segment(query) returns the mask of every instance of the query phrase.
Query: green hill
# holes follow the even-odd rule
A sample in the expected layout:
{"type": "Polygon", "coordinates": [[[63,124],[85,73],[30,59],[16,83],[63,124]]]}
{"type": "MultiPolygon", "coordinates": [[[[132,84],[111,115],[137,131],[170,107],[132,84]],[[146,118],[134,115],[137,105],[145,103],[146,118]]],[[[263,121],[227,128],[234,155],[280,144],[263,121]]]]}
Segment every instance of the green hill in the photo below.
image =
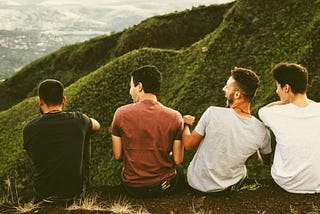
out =
{"type": "Polygon", "coordinates": [[[186,48],[217,28],[223,20],[223,16],[233,3],[224,5],[213,5],[209,7],[199,7],[184,11],[161,16],[156,16],[148,19],[135,26],[118,33],[113,34],[109,36],[102,36],[80,43],[64,47],[59,50],[37,60],[24,67],[12,77],[0,84],[0,111],[6,109],[28,97],[35,95],[37,84],[48,77],[59,79],[67,86],[73,83],[80,78],[104,65],[113,59],[135,49],[146,47],[173,49],[186,48]]]}
{"type": "MultiPolygon", "coordinates": [[[[79,110],[99,120],[103,128],[92,138],[92,147],[91,176],[94,185],[111,185],[119,183],[119,165],[112,156],[110,136],[108,132],[108,128],[112,120],[113,114],[117,107],[132,102],[128,93],[129,83],[129,73],[134,69],[145,64],[155,64],[163,73],[164,80],[159,99],[162,103],[178,110],[183,114],[194,114],[198,119],[206,108],[212,105],[224,106],[225,100],[222,89],[228,76],[230,69],[236,66],[248,67],[256,71],[261,77],[261,85],[252,106],[255,115],[259,107],[275,99],[275,85],[271,78],[270,71],[274,64],[283,61],[297,62],[307,67],[310,75],[309,98],[319,101],[320,72],[318,65],[320,57],[320,0],[290,0],[282,2],[274,0],[269,1],[239,0],[222,8],[227,8],[225,15],[218,16],[223,18],[206,36],[199,36],[196,42],[190,41],[178,46],[168,37],[157,45],[151,44],[153,40],[147,37],[149,30],[144,33],[138,32],[148,28],[143,26],[153,26],[152,30],[171,22],[170,26],[180,26],[181,15],[187,17],[193,10],[161,17],[151,18],[138,25],[110,37],[116,41],[112,51],[108,53],[110,57],[102,59],[100,53],[94,56],[86,55],[84,51],[103,38],[97,38],[84,43],[64,48],[27,66],[34,67],[33,71],[44,71],[53,65],[53,59],[59,59],[61,63],[66,63],[70,58],[69,65],[80,63],[89,66],[81,60],[89,61],[96,57],[100,57],[92,67],[80,75],[75,75],[76,71],[67,69],[57,75],[35,73],[34,76],[49,77],[57,77],[68,84],[68,79],[70,85],[66,90],[68,102],[64,110],[79,110]],[[142,46],[136,45],[136,39],[143,39],[141,35],[146,36],[146,43],[141,42],[142,46]],[[80,61],[75,57],[70,56],[82,56],[80,61]],[[135,50],[140,47],[150,47],[135,50]]],[[[38,107],[33,96],[4,111],[0,112],[0,167],[0,178],[11,176],[17,178],[20,184],[24,185],[28,182],[29,166],[22,149],[21,131],[27,121],[38,115],[38,107]]],[[[254,159],[249,162],[249,175],[258,177],[265,176],[265,170],[256,169],[256,163],[254,159]]],[[[41,78],[37,77],[29,88],[24,87],[27,92],[24,96],[34,95],[34,88],[41,78]]],[[[160,34],[158,41],[170,31],[167,27],[160,28],[159,32],[153,34],[155,39],[160,34]]],[[[21,82],[27,81],[26,77],[19,79],[18,74],[12,78],[21,82]]],[[[193,153],[187,153],[185,164],[189,162],[193,153]]],[[[205,18],[199,12],[196,23],[205,18]]],[[[194,11],[206,10],[202,6],[194,11]]],[[[183,24],[189,26],[189,21],[183,24]]]]}

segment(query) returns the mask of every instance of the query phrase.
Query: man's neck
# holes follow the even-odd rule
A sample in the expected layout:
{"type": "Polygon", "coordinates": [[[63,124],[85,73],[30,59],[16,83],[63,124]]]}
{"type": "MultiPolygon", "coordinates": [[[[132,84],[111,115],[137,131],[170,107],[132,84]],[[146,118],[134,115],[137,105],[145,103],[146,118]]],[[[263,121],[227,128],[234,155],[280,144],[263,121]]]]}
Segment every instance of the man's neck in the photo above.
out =
{"type": "Polygon", "coordinates": [[[43,112],[46,114],[47,113],[54,113],[62,111],[62,106],[47,106],[47,108],[45,108],[43,112]]]}
{"type": "Polygon", "coordinates": [[[302,93],[304,94],[292,94],[289,99],[289,102],[299,107],[306,107],[310,102],[308,98],[307,97],[306,93],[302,93]]]}
{"type": "Polygon", "coordinates": [[[155,94],[149,93],[143,93],[140,97],[139,101],[148,100],[158,101],[157,100],[157,96],[155,94]]]}
{"type": "Polygon", "coordinates": [[[251,117],[250,108],[250,102],[248,102],[243,100],[241,101],[240,101],[233,103],[230,107],[240,116],[245,118],[249,118],[251,117]]]}

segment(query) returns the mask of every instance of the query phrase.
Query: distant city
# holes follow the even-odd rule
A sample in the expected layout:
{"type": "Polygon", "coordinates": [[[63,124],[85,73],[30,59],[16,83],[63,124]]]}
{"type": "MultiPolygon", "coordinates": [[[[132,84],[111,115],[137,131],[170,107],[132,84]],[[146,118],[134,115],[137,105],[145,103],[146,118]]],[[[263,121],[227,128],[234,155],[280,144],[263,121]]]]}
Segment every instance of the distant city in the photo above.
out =
{"type": "Polygon", "coordinates": [[[119,32],[127,28],[136,24],[149,17],[157,15],[190,9],[194,6],[217,4],[231,2],[231,0],[178,0],[174,1],[168,0],[157,1],[139,0],[134,1],[126,0],[93,0],[89,1],[67,0],[0,0],[0,81],[5,79],[11,76],[25,65],[38,58],[56,50],[65,45],[77,43],[101,35],[107,35],[113,32],[119,32]]]}

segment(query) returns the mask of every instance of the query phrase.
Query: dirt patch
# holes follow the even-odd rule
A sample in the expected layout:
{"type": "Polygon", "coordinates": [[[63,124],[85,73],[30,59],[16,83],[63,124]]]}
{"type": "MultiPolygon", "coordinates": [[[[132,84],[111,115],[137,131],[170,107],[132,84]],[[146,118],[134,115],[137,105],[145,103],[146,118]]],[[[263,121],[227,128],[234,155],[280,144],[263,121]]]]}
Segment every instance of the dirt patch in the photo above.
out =
{"type": "MultiPolygon", "coordinates": [[[[295,194],[289,193],[283,190],[270,180],[266,180],[262,181],[258,181],[258,188],[250,189],[256,181],[247,182],[245,186],[250,187],[240,191],[222,195],[217,195],[203,196],[195,194],[188,187],[181,193],[166,197],[147,199],[135,199],[125,195],[122,191],[120,187],[110,187],[92,188],[88,193],[98,193],[99,197],[97,202],[105,207],[109,206],[117,201],[128,201],[132,206],[137,208],[142,207],[150,213],[178,213],[176,214],[196,213],[266,213],[320,213],[320,194],[295,194]]],[[[110,211],[87,211],[83,210],[71,211],[66,211],[64,206],[54,205],[46,205],[31,213],[113,213],[110,211]]]]}

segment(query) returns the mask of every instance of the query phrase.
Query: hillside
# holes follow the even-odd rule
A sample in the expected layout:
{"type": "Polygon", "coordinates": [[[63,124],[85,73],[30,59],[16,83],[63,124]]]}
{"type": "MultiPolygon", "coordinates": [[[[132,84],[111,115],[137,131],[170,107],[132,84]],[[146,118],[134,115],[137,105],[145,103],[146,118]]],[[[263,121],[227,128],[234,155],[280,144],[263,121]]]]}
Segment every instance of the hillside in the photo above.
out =
{"type": "MultiPolygon", "coordinates": [[[[154,24],[152,29],[158,29],[160,20],[164,19],[164,23],[176,23],[174,18],[169,22],[165,17],[148,20],[121,33],[113,35],[115,42],[108,54],[111,58],[101,58],[101,52],[94,52],[94,43],[102,40],[98,38],[77,45],[66,47],[27,66],[30,70],[29,76],[24,76],[22,71],[10,80],[11,85],[1,85],[0,94],[4,88],[27,92],[9,103],[14,103],[28,96],[34,95],[34,87],[41,78],[52,77],[59,78],[69,86],[66,90],[68,102],[64,110],[79,110],[99,120],[103,128],[92,139],[91,179],[94,186],[119,184],[119,165],[112,157],[110,136],[108,131],[115,109],[120,106],[131,102],[128,92],[129,74],[133,69],[145,64],[155,64],[163,73],[164,81],[159,99],[162,103],[178,110],[183,114],[190,113],[199,118],[205,109],[211,105],[224,106],[225,100],[221,90],[229,74],[230,69],[236,66],[248,67],[258,72],[261,78],[261,85],[252,107],[254,112],[265,103],[275,99],[275,87],[270,74],[270,70],[273,65],[281,61],[288,61],[301,63],[309,69],[310,75],[310,84],[309,91],[310,98],[319,101],[320,74],[318,64],[320,57],[320,40],[318,36],[320,31],[320,2],[316,0],[305,0],[301,1],[289,0],[284,2],[274,1],[239,0],[224,7],[229,9],[223,16],[223,20],[207,34],[199,37],[194,44],[191,40],[184,45],[173,47],[176,42],[170,43],[171,39],[161,41],[158,46],[150,43],[154,40],[146,38],[146,48],[132,50],[141,46],[134,46],[136,39],[141,39],[141,35],[150,35],[137,31],[148,27],[142,27],[149,21],[154,24]],[[68,62],[70,65],[89,66],[76,76],[77,69],[52,69],[59,72],[50,74],[50,69],[68,62]],[[34,77],[33,80],[22,88],[12,88],[15,82],[23,83],[34,77]],[[30,71],[48,71],[44,73],[39,72],[32,75],[30,71]],[[119,46],[119,41],[129,45],[119,46]],[[92,47],[92,52],[84,52],[92,47]],[[96,53],[96,55],[85,55],[89,53],[96,53]]],[[[22,149],[21,131],[24,124],[38,114],[38,108],[35,102],[35,97],[31,97],[4,111],[0,112],[0,167],[0,179],[9,176],[18,180],[22,188],[30,179],[26,175],[30,170],[22,149]]],[[[249,164],[249,176],[258,178],[268,177],[268,169],[258,166],[253,158],[249,164]]],[[[185,166],[189,162],[192,156],[192,151],[186,157],[185,166]]],[[[164,32],[152,34],[156,36],[171,31],[164,27],[164,32]]],[[[185,11],[185,16],[193,11],[185,11]]],[[[9,98],[0,97],[8,102],[9,98]]],[[[206,8],[199,8],[200,12],[206,8]]],[[[202,22],[199,16],[197,21],[202,22]]],[[[189,25],[188,21],[183,25],[189,25]]]]}
{"type": "Polygon", "coordinates": [[[102,36],[77,44],[66,46],[29,64],[16,73],[13,77],[0,84],[0,111],[6,109],[28,97],[35,95],[35,89],[39,82],[49,77],[60,79],[67,86],[115,58],[120,56],[132,50],[147,47],[175,49],[185,48],[189,46],[217,28],[223,20],[223,16],[233,3],[223,5],[215,5],[208,7],[199,7],[184,11],[161,16],[156,16],[148,19],[135,26],[118,33],[113,34],[109,36],[102,36]]]}

